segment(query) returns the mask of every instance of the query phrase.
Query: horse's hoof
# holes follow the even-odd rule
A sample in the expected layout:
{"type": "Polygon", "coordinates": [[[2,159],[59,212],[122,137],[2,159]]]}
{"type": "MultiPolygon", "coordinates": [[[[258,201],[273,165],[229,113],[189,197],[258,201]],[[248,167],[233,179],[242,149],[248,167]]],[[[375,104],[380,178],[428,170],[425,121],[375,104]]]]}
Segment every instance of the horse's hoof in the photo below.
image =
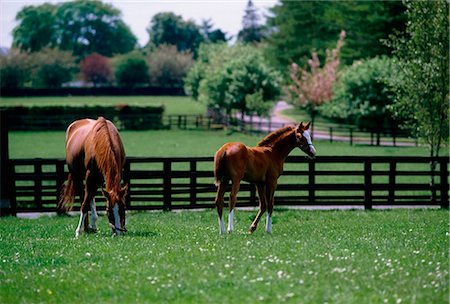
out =
{"type": "Polygon", "coordinates": [[[89,233],[97,233],[98,229],[97,231],[97,228],[93,228],[89,227],[87,231],[89,233]]]}
{"type": "Polygon", "coordinates": [[[248,232],[250,234],[252,234],[256,229],[256,227],[251,226],[248,232]]]}

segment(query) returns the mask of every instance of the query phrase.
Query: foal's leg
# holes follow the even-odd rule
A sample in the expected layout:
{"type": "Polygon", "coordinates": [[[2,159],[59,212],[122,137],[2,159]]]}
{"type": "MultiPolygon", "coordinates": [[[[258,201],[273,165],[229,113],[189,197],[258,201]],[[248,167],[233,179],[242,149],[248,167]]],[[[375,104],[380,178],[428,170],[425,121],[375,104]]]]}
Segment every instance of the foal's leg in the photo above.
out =
{"type": "Polygon", "coordinates": [[[260,208],[249,230],[249,233],[253,233],[256,229],[259,221],[261,217],[266,210],[267,205],[266,202],[266,189],[265,185],[261,183],[257,185],[258,194],[259,198],[259,208],[260,208]]]}
{"type": "Polygon", "coordinates": [[[226,185],[228,184],[228,181],[221,181],[218,186],[218,188],[215,200],[215,204],[217,209],[219,225],[219,233],[221,234],[225,234],[225,228],[223,219],[223,215],[224,197],[226,185]]]}
{"type": "Polygon", "coordinates": [[[272,233],[272,216],[274,204],[274,194],[276,186],[276,184],[274,185],[268,185],[267,187],[266,198],[267,196],[268,209],[266,225],[266,232],[268,233],[272,233]]]}
{"type": "Polygon", "coordinates": [[[232,232],[234,228],[233,226],[234,212],[234,208],[236,204],[237,200],[237,194],[240,188],[240,179],[236,179],[232,181],[232,186],[230,194],[229,212],[228,223],[228,233],[232,232]]]}

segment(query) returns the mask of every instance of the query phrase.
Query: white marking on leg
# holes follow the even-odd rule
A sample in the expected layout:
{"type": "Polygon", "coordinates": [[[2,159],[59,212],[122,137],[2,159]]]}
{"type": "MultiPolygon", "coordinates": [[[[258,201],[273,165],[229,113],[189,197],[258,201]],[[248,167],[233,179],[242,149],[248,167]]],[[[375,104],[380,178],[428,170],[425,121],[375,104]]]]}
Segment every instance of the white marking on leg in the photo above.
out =
{"type": "Polygon", "coordinates": [[[94,231],[98,230],[97,229],[96,223],[98,218],[98,215],[96,209],[95,199],[93,197],[90,203],[91,211],[91,221],[90,228],[94,231]]]}
{"type": "Polygon", "coordinates": [[[223,217],[219,218],[218,217],[219,225],[219,234],[225,234],[225,227],[223,219],[223,217]]]}
{"type": "Polygon", "coordinates": [[[234,209],[229,212],[228,221],[228,233],[231,233],[232,232],[234,228],[233,225],[234,213],[234,209]]]}
{"type": "Polygon", "coordinates": [[[75,232],[75,237],[78,238],[82,233],[82,226],[84,222],[85,218],[87,215],[87,213],[83,214],[83,212],[80,213],[80,218],[79,223],[75,232]]]}
{"type": "Polygon", "coordinates": [[[113,212],[115,223],[115,230],[117,235],[119,236],[121,233],[121,231],[116,228],[121,228],[120,225],[119,208],[118,204],[115,204],[113,208],[113,212]]]}
{"type": "Polygon", "coordinates": [[[266,232],[268,233],[272,233],[272,223],[271,216],[268,212],[267,216],[266,227],[266,232]]]}

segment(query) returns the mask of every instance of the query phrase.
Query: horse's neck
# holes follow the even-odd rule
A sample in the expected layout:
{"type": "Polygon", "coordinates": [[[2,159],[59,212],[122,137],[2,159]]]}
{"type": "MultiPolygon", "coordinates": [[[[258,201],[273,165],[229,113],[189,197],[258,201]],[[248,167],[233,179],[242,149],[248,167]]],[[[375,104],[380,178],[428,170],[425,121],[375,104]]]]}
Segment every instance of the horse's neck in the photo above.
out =
{"type": "Polygon", "coordinates": [[[295,142],[291,139],[292,134],[289,134],[274,144],[272,148],[273,154],[275,155],[284,162],[284,161],[295,147],[295,142]]]}

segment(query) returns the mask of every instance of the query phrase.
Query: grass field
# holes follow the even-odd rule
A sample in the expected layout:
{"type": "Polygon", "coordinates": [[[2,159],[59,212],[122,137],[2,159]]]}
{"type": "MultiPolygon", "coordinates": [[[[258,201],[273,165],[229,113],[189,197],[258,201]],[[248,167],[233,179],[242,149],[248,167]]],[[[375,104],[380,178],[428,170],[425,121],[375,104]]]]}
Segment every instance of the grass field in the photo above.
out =
{"type": "MultiPolygon", "coordinates": [[[[231,141],[240,141],[254,147],[265,135],[249,135],[237,133],[229,134],[223,131],[198,131],[166,130],[156,131],[150,130],[148,131],[122,131],[121,135],[128,156],[147,156],[152,157],[171,156],[212,156],[225,143],[231,141]]],[[[65,154],[65,131],[40,131],[33,132],[11,131],[9,134],[10,158],[63,158],[65,154]]],[[[314,141],[318,155],[368,155],[391,156],[428,156],[428,150],[423,147],[381,147],[362,145],[351,146],[347,143],[343,143],[323,141],[314,141]]],[[[291,155],[303,155],[299,149],[295,149],[291,155]]],[[[443,155],[448,155],[448,151],[442,151],[443,155]]]]}
{"type": "Polygon", "coordinates": [[[265,234],[262,223],[253,236],[245,233],[256,212],[238,211],[235,218],[235,233],[219,237],[215,211],[209,211],[172,213],[134,213],[128,215],[128,234],[120,238],[111,238],[104,215],[99,218],[99,233],[74,240],[74,231],[78,219],[66,217],[44,217],[34,220],[6,218],[0,220],[0,240],[2,247],[0,254],[0,302],[6,303],[227,303],[449,303],[449,247],[448,212],[440,210],[343,211],[297,211],[276,210],[274,214],[273,235],[265,234]]]}

